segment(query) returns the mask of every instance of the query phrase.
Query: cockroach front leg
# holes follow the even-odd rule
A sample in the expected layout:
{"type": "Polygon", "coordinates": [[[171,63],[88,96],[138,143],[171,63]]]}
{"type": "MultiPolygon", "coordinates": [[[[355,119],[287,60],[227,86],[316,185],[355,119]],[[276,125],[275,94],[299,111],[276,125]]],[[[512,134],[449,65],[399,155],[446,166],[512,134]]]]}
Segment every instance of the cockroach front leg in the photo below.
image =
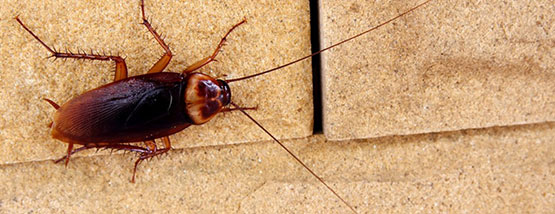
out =
{"type": "Polygon", "coordinates": [[[135,182],[136,172],[138,166],[141,161],[163,154],[167,152],[171,149],[171,144],[170,140],[168,136],[161,138],[164,144],[164,148],[160,149],[157,149],[156,145],[154,140],[150,141],[144,141],[147,146],[147,151],[141,153],[139,157],[135,162],[132,178],[131,182],[133,183],[135,182]]]}
{"type": "Polygon", "coordinates": [[[42,45],[52,54],[52,57],[61,58],[85,59],[95,60],[108,61],[112,61],[116,62],[116,68],[114,81],[115,81],[127,78],[127,69],[125,61],[122,57],[118,56],[105,55],[93,54],[91,50],[91,54],[81,53],[59,52],[53,49],[48,46],[37,36],[29,29],[26,26],[17,16],[16,19],[18,23],[28,32],[42,45]]]}
{"type": "Polygon", "coordinates": [[[187,74],[192,72],[215,60],[215,58],[225,43],[227,36],[236,28],[240,25],[246,22],[246,21],[245,17],[242,21],[236,24],[229,30],[228,31],[221,40],[214,52],[213,52],[211,56],[205,58],[191,65],[184,70],[183,73],[187,74]]]}
{"type": "Polygon", "coordinates": [[[141,4],[140,4],[142,15],[143,23],[142,23],[149,31],[160,45],[165,50],[165,54],[159,59],[147,73],[153,73],[162,72],[166,67],[169,63],[173,55],[169,47],[163,40],[160,36],[154,29],[151,25],[146,18],[144,8],[144,0],[141,0],[141,4]]]}

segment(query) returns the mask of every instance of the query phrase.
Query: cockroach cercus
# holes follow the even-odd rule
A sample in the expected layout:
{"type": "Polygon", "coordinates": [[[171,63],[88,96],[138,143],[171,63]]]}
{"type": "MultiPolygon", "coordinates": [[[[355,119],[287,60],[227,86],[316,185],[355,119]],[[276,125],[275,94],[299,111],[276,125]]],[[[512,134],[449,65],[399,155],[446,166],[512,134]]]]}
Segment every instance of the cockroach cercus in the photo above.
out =
{"type": "Polygon", "coordinates": [[[192,64],[180,73],[170,72],[163,72],[173,56],[169,47],[151,25],[145,17],[143,0],[140,4],[143,24],[166,52],[150,69],[146,74],[128,77],[125,59],[119,56],[81,53],[61,52],[49,47],[37,36],[16,16],[16,21],[56,58],[66,58],[114,61],[116,65],[115,78],[113,82],[88,91],[60,105],[49,99],[44,99],[56,109],[51,127],[51,136],[68,144],[67,154],[56,162],[64,160],[67,165],[72,154],[92,148],[121,150],[139,153],[139,157],[135,162],[131,182],[134,182],[137,166],[142,161],[168,152],[171,148],[169,136],[183,130],[191,125],[201,125],[213,118],[218,112],[233,111],[240,111],[265,132],[321,183],[355,213],[355,209],[321,178],[259,123],[245,111],[255,109],[240,107],[231,100],[231,91],[228,83],[248,79],[289,66],[363,35],[395,20],[426,4],[431,0],[426,1],[372,28],[314,53],[266,71],[235,79],[221,80],[195,71],[213,61],[221,49],[230,33],[240,25],[246,23],[246,18],[234,25],[222,38],[212,55],[192,64]],[[157,148],[155,139],[161,139],[165,148],[157,148]],[[83,145],[73,150],[74,144],[83,145]],[[144,146],[137,145],[138,142],[144,142],[144,146]]]}

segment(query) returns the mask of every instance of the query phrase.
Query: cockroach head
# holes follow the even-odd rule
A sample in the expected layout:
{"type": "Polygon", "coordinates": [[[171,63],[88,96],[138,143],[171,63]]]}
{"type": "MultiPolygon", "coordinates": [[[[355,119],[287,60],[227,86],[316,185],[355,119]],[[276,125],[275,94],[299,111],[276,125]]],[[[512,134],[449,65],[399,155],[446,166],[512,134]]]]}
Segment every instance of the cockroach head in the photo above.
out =
{"type": "Polygon", "coordinates": [[[185,81],[186,82],[185,97],[186,111],[194,124],[201,124],[208,121],[224,108],[224,106],[229,105],[231,101],[231,91],[229,86],[225,80],[217,80],[205,74],[199,73],[191,73],[186,76],[185,81]]]}
{"type": "Polygon", "coordinates": [[[231,101],[231,91],[229,86],[226,81],[220,79],[216,80],[218,81],[219,85],[222,90],[222,103],[224,106],[228,105],[231,101]]]}

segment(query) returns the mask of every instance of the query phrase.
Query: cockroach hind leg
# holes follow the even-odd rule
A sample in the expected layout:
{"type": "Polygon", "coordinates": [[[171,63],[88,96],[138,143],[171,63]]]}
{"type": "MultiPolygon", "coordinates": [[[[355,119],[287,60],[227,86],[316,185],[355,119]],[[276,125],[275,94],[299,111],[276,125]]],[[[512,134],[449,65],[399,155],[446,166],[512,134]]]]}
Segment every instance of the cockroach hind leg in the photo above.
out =
{"type": "Polygon", "coordinates": [[[75,54],[67,50],[67,48],[65,52],[59,52],[53,48],[47,45],[36,35],[17,17],[15,17],[16,21],[30,34],[45,48],[50,52],[53,57],[58,58],[69,59],[67,58],[78,59],[100,60],[103,61],[112,61],[116,62],[116,72],[114,80],[115,81],[127,78],[127,69],[125,61],[122,57],[109,55],[87,54],[84,53],[80,54],[79,53],[75,54]]]}

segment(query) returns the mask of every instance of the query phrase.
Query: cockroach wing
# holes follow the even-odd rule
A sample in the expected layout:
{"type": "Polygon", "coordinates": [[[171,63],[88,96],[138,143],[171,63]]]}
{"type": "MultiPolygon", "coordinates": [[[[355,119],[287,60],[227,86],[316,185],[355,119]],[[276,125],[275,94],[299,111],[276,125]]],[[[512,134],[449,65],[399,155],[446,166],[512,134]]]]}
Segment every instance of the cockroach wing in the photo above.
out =
{"type": "Polygon", "coordinates": [[[126,128],[149,125],[150,123],[166,116],[170,115],[170,111],[174,100],[171,92],[171,88],[163,87],[159,87],[148,91],[140,95],[141,99],[138,101],[129,115],[126,119],[123,127],[126,128]]]}
{"type": "Polygon", "coordinates": [[[60,107],[55,115],[52,131],[54,137],[63,141],[81,144],[102,142],[107,143],[137,142],[154,139],[175,133],[189,126],[191,121],[185,112],[183,97],[184,84],[182,74],[165,72],[161,73],[148,74],[132,77],[108,84],[92,90],[72,99],[60,107]]]}

